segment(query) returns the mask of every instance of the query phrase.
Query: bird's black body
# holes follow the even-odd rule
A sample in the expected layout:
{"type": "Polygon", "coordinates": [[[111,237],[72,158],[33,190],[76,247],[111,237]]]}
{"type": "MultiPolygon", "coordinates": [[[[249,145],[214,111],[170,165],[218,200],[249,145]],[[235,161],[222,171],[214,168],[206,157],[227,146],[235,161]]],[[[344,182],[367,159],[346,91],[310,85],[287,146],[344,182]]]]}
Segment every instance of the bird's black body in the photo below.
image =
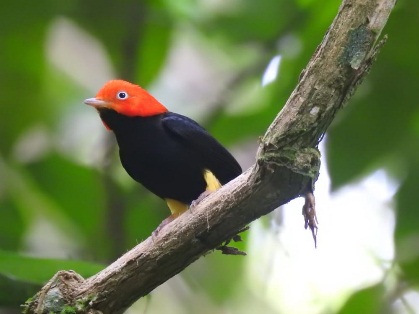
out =
{"type": "Polygon", "coordinates": [[[130,176],[159,197],[167,199],[173,199],[188,204],[199,197],[206,189],[207,184],[203,174],[206,169],[212,172],[222,185],[236,177],[241,173],[241,167],[230,153],[204,129],[194,121],[184,116],[169,112],[153,116],[143,117],[136,116],[132,117],[120,114],[113,110],[101,109],[99,111],[101,118],[108,127],[114,131],[119,147],[120,158],[123,166],[130,176]]]}

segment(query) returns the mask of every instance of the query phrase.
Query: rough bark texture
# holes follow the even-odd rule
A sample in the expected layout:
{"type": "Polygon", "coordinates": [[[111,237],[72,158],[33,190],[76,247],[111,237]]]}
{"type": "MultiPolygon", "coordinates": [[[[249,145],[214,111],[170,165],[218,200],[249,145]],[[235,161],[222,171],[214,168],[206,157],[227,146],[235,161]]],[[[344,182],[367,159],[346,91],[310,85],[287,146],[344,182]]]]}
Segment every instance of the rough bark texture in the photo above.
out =
{"type": "Polygon", "coordinates": [[[26,307],[26,313],[60,313],[64,308],[81,313],[121,313],[137,300],[182,270],[201,256],[231,238],[241,229],[254,220],[304,193],[317,178],[320,163],[317,145],[339,109],[344,105],[368,71],[379,47],[377,40],[397,0],[344,0],[336,17],[311,59],[305,70],[301,73],[299,82],[283,109],[276,118],[261,141],[255,164],[239,177],[206,198],[199,204],[167,226],[155,237],[150,237],[93,277],[84,279],[73,272],[58,272],[26,307]]]}

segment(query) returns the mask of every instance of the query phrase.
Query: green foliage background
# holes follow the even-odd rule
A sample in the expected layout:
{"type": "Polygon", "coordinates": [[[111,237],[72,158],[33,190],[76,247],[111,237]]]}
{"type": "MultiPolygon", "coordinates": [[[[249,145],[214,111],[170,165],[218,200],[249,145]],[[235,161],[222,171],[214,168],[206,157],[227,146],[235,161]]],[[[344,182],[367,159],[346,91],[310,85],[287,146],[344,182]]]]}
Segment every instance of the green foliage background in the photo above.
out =
{"type": "MultiPolygon", "coordinates": [[[[213,63],[219,73],[201,86],[192,86],[190,92],[199,95],[200,87],[209,91],[210,98],[195,106],[174,100],[165,103],[197,118],[223,143],[236,148],[246,142],[257,143],[293,89],[302,70],[333,19],[340,3],[336,0],[277,0],[195,1],[191,0],[57,1],[46,0],[34,3],[18,1],[0,1],[0,306],[12,312],[59,269],[73,269],[85,276],[90,275],[149,235],[168,212],[162,202],[140,188],[122,173],[111,138],[87,133],[75,138],[80,141],[69,145],[68,134],[92,130],[91,120],[84,119],[93,112],[82,104],[82,100],[91,96],[109,77],[102,77],[96,81],[77,80],[51,61],[51,33],[59,20],[70,23],[103,49],[114,76],[133,81],[147,88],[153,88],[169,100],[175,96],[173,91],[165,91],[161,78],[179,41],[185,39],[213,63]],[[269,61],[277,54],[283,55],[278,79],[264,88],[256,88],[269,61]],[[55,237],[57,233],[65,238],[58,254],[48,245],[49,237],[55,237]],[[48,234],[51,224],[56,230],[48,234]]],[[[394,200],[397,222],[394,236],[396,248],[397,287],[403,287],[403,291],[416,288],[419,283],[419,187],[419,105],[416,93],[419,86],[419,3],[415,0],[399,0],[385,31],[389,38],[370,74],[348,106],[333,124],[328,134],[327,157],[333,188],[338,189],[379,168],[384,168],[401,183],[394,200]]],[[[243,260],[212,256],[206,258],[206,268],[187,271],[183,275],[189,283],[199,281],[203,292],[216,304],[225,304],[241,287],[239,278],[244,271],[243,260]]],[[[355,292],[338,313],[376,313],[383,310],[377,304],[391,305],[402,293],[390,293],[383,283],[355,292]]],[[[180,78],[195,69],[184,62],[181,70],[174,73],[180,78]]],[[[81,45],[74,41],[74,48],[67,51],[69,64],[81,45]]],[[[190,305],[191,313],[199,309],[199,300],[190,305]]],[[[86,71],[95,73],[101,71],[93,66],[86,71]]],[[[260,301],[259,310],[270,306],[260,301]]]]}

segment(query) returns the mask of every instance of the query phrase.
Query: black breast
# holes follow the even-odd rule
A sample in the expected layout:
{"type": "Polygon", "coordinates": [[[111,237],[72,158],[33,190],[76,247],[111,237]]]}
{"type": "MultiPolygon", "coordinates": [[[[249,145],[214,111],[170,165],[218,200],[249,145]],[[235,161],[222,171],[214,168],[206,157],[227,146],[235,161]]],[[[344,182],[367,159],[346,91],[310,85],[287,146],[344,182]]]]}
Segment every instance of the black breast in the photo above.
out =
{"type": "Polygon", "coordinates": [[[149,117],[129,117],[119,114],[112,110],[104,109],[100,111],[101,119],[114,131],[119,147],[119,152],[122,165],[130,176],[149,190],[161,198],[171,198],[189,204],[205,191],[206,185],[203,176],[203,172],[206,166],[201,154],[197,152],[180,141],[163,127],[162,120],[166,114],[149,117]]]}

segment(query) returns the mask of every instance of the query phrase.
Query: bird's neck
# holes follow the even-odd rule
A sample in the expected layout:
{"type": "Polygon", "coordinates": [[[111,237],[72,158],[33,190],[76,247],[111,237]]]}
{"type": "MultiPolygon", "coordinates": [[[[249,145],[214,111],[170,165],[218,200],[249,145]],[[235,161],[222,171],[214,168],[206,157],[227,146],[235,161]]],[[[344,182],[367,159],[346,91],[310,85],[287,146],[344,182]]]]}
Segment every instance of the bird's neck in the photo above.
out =
{"type": "Polygon", "coordinates": [[[103,109],[98,111],[103,122],[108,128],[114,132],[120,148],[132,145],[133,143],[139,141],[143,137],[148,138],[153,130],[161,128],[161,124],[160,122],[162,118],[166,113],[145,117],[123,115],[113,110],[103,109]]]}

